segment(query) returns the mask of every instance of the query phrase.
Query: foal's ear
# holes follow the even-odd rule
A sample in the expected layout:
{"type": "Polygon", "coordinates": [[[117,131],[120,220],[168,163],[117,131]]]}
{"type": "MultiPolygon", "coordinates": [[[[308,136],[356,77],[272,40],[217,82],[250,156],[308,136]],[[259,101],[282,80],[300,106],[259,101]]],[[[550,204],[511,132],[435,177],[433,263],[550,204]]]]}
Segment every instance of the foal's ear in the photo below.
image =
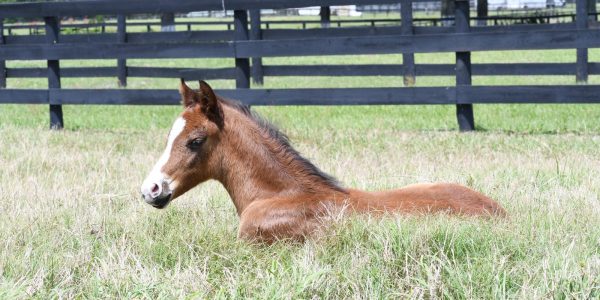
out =
{"type": "Polygon", "coordinates": [[[204,81],[199,81],[199,85],[200,89],[199,89],[201,96],[201,105],[204,107],[211,107],[218,106],[217,99],[217,98],[212,88],[204,81]]]}
{"type": "Polygon", "coordinates": [[[222,111],[217,98],[212,88],[204,81],[199,81],[200,93],[200,102],[202,111],[207,117],[221,128],[223,124],[223,116],[222,111]]]}
{"type": "Polygon", "coordinates": [[[198,94],[186,85],[186,84],[183,78],[181,78],[180,81],[179,92],[181,96],[181,101],[183,106],[185,107],[189,107],[196,103],[200,102],[200,98],[198,94]]]}

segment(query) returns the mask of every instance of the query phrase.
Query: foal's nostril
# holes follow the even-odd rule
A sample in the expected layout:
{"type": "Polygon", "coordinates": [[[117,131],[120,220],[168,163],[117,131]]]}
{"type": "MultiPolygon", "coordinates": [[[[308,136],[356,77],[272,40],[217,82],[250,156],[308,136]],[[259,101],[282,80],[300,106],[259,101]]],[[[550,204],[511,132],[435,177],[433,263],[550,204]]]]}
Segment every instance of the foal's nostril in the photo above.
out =
{"type": "Polygon", "coordinates": [[[159,190],[159,186],[155,183],[154,182],[152,189],[152,193],[157,193],[159,190]]]}

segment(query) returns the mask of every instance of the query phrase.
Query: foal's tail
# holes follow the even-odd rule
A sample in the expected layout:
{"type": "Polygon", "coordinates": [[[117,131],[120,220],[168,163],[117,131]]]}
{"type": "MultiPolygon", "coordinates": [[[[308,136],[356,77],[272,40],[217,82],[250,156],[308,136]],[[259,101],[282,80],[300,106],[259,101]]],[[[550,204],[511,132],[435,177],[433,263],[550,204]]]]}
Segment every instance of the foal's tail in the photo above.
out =
{"type": "Polygon", "coordinates": [[[350,202],[353,208],[358,211],[380,212],[397,211],[407,213],[446,213],[477,216],[497,216],[502,217],[506,216],[506,212],[497,202],[482,194],[467,187],[456,184],[444,183],[429,183],[427,184],[416,184],[407,186],[399,189],[379,192],[368,192],[357,190],[350,190],[350,202]]]}

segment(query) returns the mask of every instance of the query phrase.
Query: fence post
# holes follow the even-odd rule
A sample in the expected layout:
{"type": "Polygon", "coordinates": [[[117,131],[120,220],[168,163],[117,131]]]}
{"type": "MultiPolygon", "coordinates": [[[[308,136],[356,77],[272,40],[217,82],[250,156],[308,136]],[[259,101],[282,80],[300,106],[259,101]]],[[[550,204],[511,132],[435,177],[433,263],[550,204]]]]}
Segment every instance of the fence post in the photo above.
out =
{"type": "Polygon", "coordinates": [[[320,9],[320,15],[321,27],[324,28],[329,28],[330,26],[331,14],[331,10],[329,6],[321,6],[320,9]]]}
{"type": "MultiPolygon", "coordinates": [[[[47,60],[48,80],[48,84],[50,108],[50,129],[62,129],[64,126],[62,108],[60,104],[60,99],[53,99],[51,91],[53,89],[59,89],[61,88],[59,60],[47,60]]],[[[46,42],[49,44],[55,44],[59,42],[59,19],[56,17],[44,17],[46,42]]]]}
{"type": "MultiPolygon", "coordinates": [[[[488,17],[488,0],[477,0],[477,17],[480,18],[488,17]]],[[[477,24],[479,26],[487,26],[487,20],[478,19],[477,24]]]]}
{"type": "MultiPolygon", "coordinates": [[[[239,58],[235,57],[236,79],[236,88],[246,88],[244,89],[250,88],[250,62],[248,58],[239,58]]],[[[249,36],[248,27],[248,14],[246,10],[234,10],[234,39],[237,41],[244,40],[248,40],[249,36]]]]}
{"type": "MultiPolygon", "coordinates": [[[[126,59],[117,59],[117,69],[118,85],[121,87],[127,87],[127,74],[126,59]]],[[[118,15],[117,20],[117,43],[127,43],[126,34],[126,15],[118,15]]]]}
{"type": "MultiPolygon", "coordinates": [[[[0,88],[6,88],[6,79],[7,75],[6,66],[6,61],[2,59],[0,59],[0,88]]],[[[0,17],[0,45],[5,44],[4,31],[4,19],[0,17]]]]}
{"type": "MultiPolygon", "coordinates": [[[[457,98],[459,94],[458,91],[462,86],[470,86],[472,82],[471,77],[471,57],[470,52],[456,52],[456,82],[457,98]]],[[[455,0],[455,27],[457,33],[464,33],[469,32],[470,28],[469,4],[469,0],[455,0]]],[[[460,131],[471,131],[475,129],[474,122],[473,108],[472,104],[456,104],[456,111],[457,119],[460,131]]],[[[460,99],[464,101],[469,99],[460,99]]]]}
{"type": "MultiPolygon", "coordinates": [[[[588,79],[588,48],[577,48],[576,75],[576,83],[587,83],[588,79]]],[[[593,0],[576,0],[576,25],[577,29],[586,29],[588,26],[588,11],[589,9],[588,2],[593,0]]]]}
{"type": "Polygon", "coordinates": [[[588,21],[588,26],[593,23],[597,22],[597,17],[596,12],[597,14],[596,5],[596,0],[588,0],[588,17],[589,23],[588,21]]]}
{"type": "MultiPolygon", "coordinates": [[[[410,35],[414,34],[413,26],[412,5],[412,0],[402,0],[401,5],[401,31],[402,35],[410,35]]],[[[416,79],[416,75],[414,53],[403,53],[403,66],[404,70],[403,79],[403,84],[406,86],[414,86],[416,79]]]]}
{"type": "MultiPolygon", "coordinates": [[[[250,30],[250,39],[255,40],[262,40],[261,20],[261,16],[260,9],[256,9],[254,10],[250,10],[251,29],[250,30]]],[[[262,57],[252,57],[252,64],[251,68],[252,73],[251,76],[255,84],[263,85],[264,81],[264,74],[262,61],[262,57]]]]}
{"type": "Polygon", "coordinates": [[[161,32],[171,32],[175,31],[175,18],[174,13],[165,13],[161,15],[161,32]]]}

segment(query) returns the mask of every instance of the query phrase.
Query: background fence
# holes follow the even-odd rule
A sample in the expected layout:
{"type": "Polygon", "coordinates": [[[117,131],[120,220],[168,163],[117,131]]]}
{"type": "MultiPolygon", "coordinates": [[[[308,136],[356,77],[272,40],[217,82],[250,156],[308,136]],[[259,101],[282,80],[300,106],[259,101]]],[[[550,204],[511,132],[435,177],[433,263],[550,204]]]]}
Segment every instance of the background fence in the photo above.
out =
{"type": "Polygon", "coordinates": [[[600,64],[587,62],[587,48],[600,47],[600,32],[591,0],[577,0],[575,22],[539,24],[496,25],[472,21],[468,1],[455,0],[455,17],[450,19],[452,26],[420,26],[413,18],[412,1],[352,0],[303,0],[291,1],[275,0],[253,1],[248,0],[206,1],[185,0],[177,1],[117,1],[109,0],[31,3],[0,5],[0,19],[13,18],[38,18],[44,20],[44,35],[4,35],[4,21],[0,23],[0,87],[6,87],[6,77],[48,77],[48,89],[40,90],[0,88],[0,103],[26,103],[49,104],[51,128],[63,127],[62,104],[179,104],[177,90],[125,89],[61,89],[61,77],[117,77],[124,86],[128,77],[182,77],[189,80],[206,79],[236,79],[236,90],[218,90],[221,95],[237,99],[251,105],[352,105],[375,104],[452,104],[457,106],[457,119],[461,130],[474,130],[472,103],[600,103],[600,85],[520,86],[471,86],[471,75],[575,75],[578,82],[586,82],[588,74],[600,74],[600,64]],[[350,26],[288,29],[267,27],[261,20],[259,9],[277,9],[295,7],[358,4],[362,5],[401,2],[401,24],[368,22],[362,26],[350,26]],[[168,14],[210,10],[234,10],[234,15],[230,30],[195,30],[155,32],[127,32],[126,14],[168,14]],[[403,76],[405,87],[387,88],[260,89],[250,89],[250,77],[260,83],[264,76],[403,76]],[[471,64],[471,51],[510,50],[525,50],[529,49],[577,49],[577,63],[517,63],[471,64]],[[388,54],[403,53],[403,64],[369,65],[263,65],[260,58],[331,55],[388,54]],[[213,69],[191,68],[132,67],[126,66],[126,58],[208,58],[213,57],[235,59],[235,67],[213,69]],[[61,34],[61,20],[69,17],[111,15],[118,16],[117,32],[61,34]],[[60,61],[64,59],[118,59],[117,67],[94,67],[60,68],[60,61]],[[414,53],[428,53],[454,52],[456,64],[415,64],[414,53]],[[415,77],[422,76],[456,76],[456,84],[448,87],[413,87],[415,77]],[[5,60],[47,60],[47,68],[6,68],[5,60]]]}

